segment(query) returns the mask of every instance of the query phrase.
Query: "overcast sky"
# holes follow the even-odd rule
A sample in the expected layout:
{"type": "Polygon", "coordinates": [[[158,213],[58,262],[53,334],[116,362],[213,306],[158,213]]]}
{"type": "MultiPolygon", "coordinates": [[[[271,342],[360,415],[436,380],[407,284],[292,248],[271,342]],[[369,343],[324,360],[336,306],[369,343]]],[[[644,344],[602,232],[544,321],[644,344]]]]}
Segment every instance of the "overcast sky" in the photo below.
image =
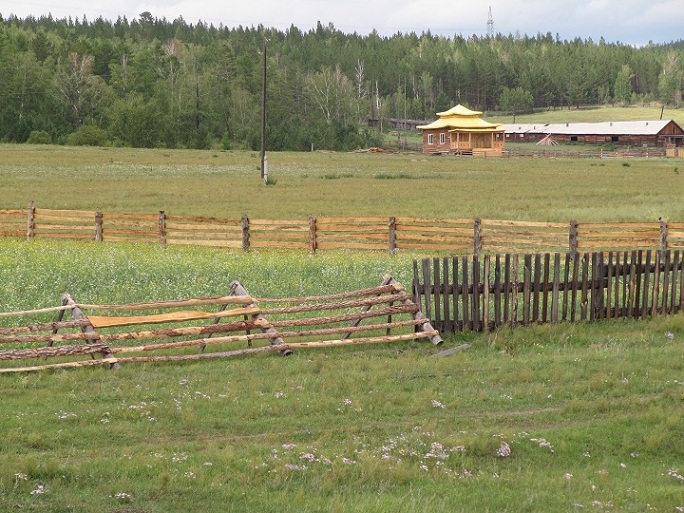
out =
{"type": "Polygon", "coordinates": [[[347,33],[367,34],[374,29],[384,36],[401,33],[428,31],[449,37],[456,35],[486,35],[488,15],[490,5],[495,32],[535,36],[539,33],[557,35],[562,39],[591,38],[596,42],[602,37],[607,41],[638,45],[669,42],[684,39],[684,0],[495,0],[483,1],[449,0],[441,2],[433,0],[227,0],[42,0],[0,0],[0,13],[4,17],[14,14],[22,18],[31,15],[37,17],[50,14],[55,18],[82,18],[84,14],[90,22],[100,16],[113,22],[121,15],[131,21],[147,10],[156,18],[165,18],[170,21],[180,17],[189,23],[203,22],[231,27],[240,25],[249,27],[261,24],[283,30],[293,25],[305,31],[315,27],[318,20],[324,24],[333,23],[336,28],[347,33]]]}

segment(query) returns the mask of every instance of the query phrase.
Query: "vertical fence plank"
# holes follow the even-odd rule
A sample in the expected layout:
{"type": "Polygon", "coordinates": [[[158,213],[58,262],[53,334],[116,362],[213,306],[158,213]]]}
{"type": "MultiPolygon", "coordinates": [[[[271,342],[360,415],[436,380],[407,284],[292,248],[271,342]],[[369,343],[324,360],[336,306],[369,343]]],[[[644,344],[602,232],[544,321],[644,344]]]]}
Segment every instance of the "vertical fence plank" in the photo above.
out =
{"type": "Polygon", "coordinates": [[[678,311],[681,312],[684,308],[684,251],[680,261],[680,273],[679,290],[679,294],[678,311]]]}
{"type": "MultiPolygon", "coordinates": [[[[512,279],[510,269],[511,258],[510,254],[506,254],[504,258],[504,286],[503,309],[503,317],[501,321],[504,324],[510,321],[510,310],[509,303],[512,285],[511,282],[512,279]]],[[[517,282],[517,275],[515,279],[517,282]]]]}
{"type": "Polygon", "coordinates": [[[591,256],[591,291],[590,295],[591,301],[591,306],[589,316],[592,321],[600,318],[600,314],[601,302],[599,298],[599,291],[602,296],[603,291],[599,290],[598,286],[600,271],[599,253],[593,253],[591,256]]]}
{"type": "Polygon", "coordinates": [[[472,262],[472,305],[472,309],[473,331],[480,331],[481,311],[480,306],[480,264],[479,257],[475,256],[472,262]]]}
{"type": "Polygon", "coordinates": [[[159,211],[158,217],[158,221],[159,239],[160,245],[165,246],[167,242],[166,216],[165,211],[159,211]]]}
{"type": "Polygon", "coordinates": [[[249,218],[247,214],[243,214],[241,219],[242,237],[242,247],[244,251],[248,251],[250,247],[250,225],[249,218]]]}
{"type": "Polygon", "coordinates": [[[542,289],[543,293],[542,308],[542,322],[545,323],[548,321],[548,304],[549,288],[550,266],[550,254],[545,252],[544,259],[544,265],[542,289]]]}
{"type": "Polygon", "coordinates": [[[677,283],[679,263],[679,250],[675,250],[673,253],[672,262],[672,275],[671,282],[670,305],[670,313],[675,314],[677,311],[677,303],[676,299],[677,291],[677,283]]]}
{"type": "Polygon", "coordinates": [[[483,267],[483,278],[482,282],[483,286],[483,292],[482,296],[483,300],[482,317],[482,331],[486,333],[489,329],[490,310],[489,306],[490,294],[490,268],[491,258],[489,254],[484,256],[483,267]]]}
{"type": "Polygon", "coordinates": [[[474,246],[473,248],[474,256],[479,258],[482,251],[481,228],[481,220],[479,217],[475,217],[473,226],[474,234],[474,246]]]}
{"type": "Polygon", "coordinates": [[[532,323],[536,323],[540,321],[539,315],[541,290],[540,286],[541,276],[541,254],[535,254],[534,259],[534,272],[533,295],[532,319],[532,323]]]}
{"type": "Polygon", "coordinates": [[[579,270],[580,254],[576,250],[573,254],[573,270],[571,304],[571,322],[576,322],[577,301],[579,270]]]}
{"type": "Polygon", "coordinates": [[[551,318],[551,322],[555,324],[559,322],[559,309],[560,275],[560,270],[561,264],[560,257],[560,253],[554,253],[554,265],[552,289],[551,318]]]}
{"type": "Polygon", "coordinates": [[[581,300],[581,320],[587,320],[588,304],[588,287],[589,265],[589,253],[584,253],[582,260],[582,269],[581,300]]]}
{"type": "Polygon", "coordinates": [[[663,253],[664,269],[663,276],[663,283],[661,296],[662,300],[661,307],[661,313],[666,316],[669,312],[668,306],[669,302],[670,274],[670,266],[671,252],[668,250],[661,250],[661,253],[663,253]]]}
{"type": "Polygon", "coordinates": [[[429,319],[433,319],[432,312],[432,289],[430,283],[430,260],[426,258],[422,260],[422,269],[424,289],[425,305],[425,309],[424,313],[429,319]]]}
{"type": "Polygon", "coordinates": [[[628,294],[629,272],[629,255],[628,251],[624,251],[623,255],[622,272],[622,310],[621,308],[622,316],[621,314],[622,319],[628,318],[628,294]]]}
{"type": "Polygon", "coordinates": [[[653,280],[653,291],[651,307],[651,316],[655,316],[658,311],[658,300],[660,292],[660,273],[661,259],[662,253],[658,250],[655,254],[655,262],[653,280]]]}
{"type": "Polygon", "coordinates": [[[95,211],[95,240],[100,243],[103,239],[103,213],[100,211],[95,211]]]}
{"type": "Polygon", "coordinates": [[[564,275],[563,307],[562,310],[562,320],[567,322],[568,318],[568,310],[569,304],[568,300],[569,296],[569,291],[571,287],[570,276],[570,269],[573,252],[567,252],[565,256],[564,275]]]}
{"type": "Polygon", "coordinates": [[[641,249],[636,252],[636,280],[635,291],[634,312],[633,317],[637,320],[640,316],[641,295],[642,291],[642,283],[644,275],[643,262],[643,253],[641,249]]]}
{"type": "Polygon", "coordinates": [[[434,317],[428,317],[435,321],[436,328],[439,330],[444,330],[444,327],[442,323],[441,306],[441,285],[440,258],[433,258],[432,262],[433,278],[432,287],[434,310],[434,317]]]}
{"type": "Polygon", "coordinates": [[[646,255],[646,260],[644,270],[644,281],[642,301],[641,310],[641,319],[645,318],[648,314],[649,310],[649,301],[648,303],[649,295],[650,284],[651,264],[651,250],[647,250],[646,255]]]}
{"type": "Polygon", "coordinates": [[[531,285],[532,263],[532,256],[528,254],[524,256],[524,268],[523,291],[523,325],[527,327],[530,323],[530,307],[531,285]]]}
{"type": "Polygon", "coordinates": [[[389,233],[388,234],[388,249],[390,254],[396,254],[396,217],[389,217],[388,229],[389,233]]]}
{"type": "Polygon", "coordinates": [[[470,323],[471,315],[470,317],[469,298],[469,278],[468,280],[469,271],[468,258],[464,256],[462,259],[462,289],[463,311],[463,330],[465,331],[473,328],[470,323]]]}
{"type": "Polygon", "coordinates": [[[615,264],[614,277],[615,281],[614,288],[614,299],[613,299],[615,306],[614,317],[618,318],[622,317],[622,308],[620,300],[620,295],[621,285],[620,287],[622,273],[621,258],[621,253],[616,251],[615,259],[616,257],[615,264]]]}
{"type": "Polygon", "coordinates": [[[308,241],[309,245],[309,251],[311,254],[315,254],[317,250],[317,222],[316,217],[310,215],[308,219],[309,233],[308,241]]]}
{"type": "Polygon", "coordinates": [[[458,257],[452,257],[452,273],[453,275],[452,284],[453,304],[452,309],[453,315],[454,331],[463,331],[459,326],[459,306],[460,302],[459,300],[460,294],[459,281],[459,261],[458,257]]]}
{"type": "Polygon", "coordinates": [[[443,304],[443,318],[444,330],[452,332],[454,331],[453,325],[451,320],[449,296],[451,291],[451,288],[449,280],[449,260],[447,256],[442,259],[442,298],[441,300],[443,304]]]}
{"type": "Polygon", "coordinates": [[[606,300],[608,303],[606,306],[606,319],[613,319],[613,276],[614,272],[613,259],[613,252],[609,250],[608,255],[608,265],[606,265],[606,300]]]}
{"type": "Polygon", "coordinates": [[[498,328],[501,324],[502,317],[501,314],[501,303],[502,305],[501,296],[501,256],[497,253],[495,257],[494,280],[494,329],[498,328]]]}
{"type": "Polygon", "coordinates": [[[637,272],[636,251],[632,251],[630,260],[629,273],[629,282],[628,309],[627,318],[636,318],[634,307],[636,298],[636,286],[637,272]]]}
{"type": "Polygon", "coordinates": [[[517,254],[513,256],[512,262],[511,279],[512,279],[511,292],[510,326],[514,329],[517,325],[518,321],[518,304],[519,282],[519,258],[517,254]]]}

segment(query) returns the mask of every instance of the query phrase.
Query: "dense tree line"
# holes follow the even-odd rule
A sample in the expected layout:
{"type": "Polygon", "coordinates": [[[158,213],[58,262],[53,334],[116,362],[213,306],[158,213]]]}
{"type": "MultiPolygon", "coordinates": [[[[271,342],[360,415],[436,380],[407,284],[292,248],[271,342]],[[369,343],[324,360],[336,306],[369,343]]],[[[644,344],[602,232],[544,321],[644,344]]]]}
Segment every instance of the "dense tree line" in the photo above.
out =
{"type": "Polygon", "coordinates": [[[398,33],[392,36],[348,34],[321,24],[306,33],[294,26],[284,31],[262,27],[234,28],[158,18],[147,12],[131,21],[121,17],[114,22],[104,20],[0,17],[0,140],[15,142],[34,140],[76,144],[90,141],[130,146],[259,148],[260,135],[263,41],[267,40],[268,149],[276,150],[305,150],[311,147],[342,149],[376,144],[377,134],[367,128],[369,118],[381,120],[388,118],[431,119],[436,112],[460,103],[482,111],[528,112],[535,108],[567,108],[606,103],[624,104],[657,101],[680,108],[684,83],[684,51],[682,42],[642,47],[588,40],[562,40],[549,34],[484,37],[447,37],[398,33]]]}

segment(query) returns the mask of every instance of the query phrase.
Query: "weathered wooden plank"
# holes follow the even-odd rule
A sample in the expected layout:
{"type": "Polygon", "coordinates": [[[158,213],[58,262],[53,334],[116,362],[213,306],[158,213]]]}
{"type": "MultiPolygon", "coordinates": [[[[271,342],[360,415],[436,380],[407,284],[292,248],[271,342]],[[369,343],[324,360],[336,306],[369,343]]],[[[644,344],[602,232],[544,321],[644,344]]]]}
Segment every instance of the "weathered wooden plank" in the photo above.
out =
{"type": "Polygon", "coordinates": [[[469,276],[469,271],[468,258],[464,256],[462,259],[462,279],[463,325],[464,326],[463,331],[474,329],[471,322],[470,305],[469,276]]]}
{"type": "Polygon", "coordinates": [[[669,302],[670,280],[671,251],[667,250],[663,252],[664,265],[663,278],[662,294],[661,295],[662,300],[660,313],[666,316],[669,312],[668,306],[669,302]]]}
{"type": "Polygon", "coordinates": [[[613,316],[613,304],[612,295],[613,285],[612,281],[614,272],[613,257],[613,253],[609,251],[608,256],[608,261],[606,267],[606,295],[607,299],[606,314],[606,319],[611,319],[613,316]]]}
{"type": "Polygon", "coordinates": [[[637,270],[636,251],[633,251],[631,255],[630,261],[629,272],[629,284],[628,307],[628,318],[633,318],[637,317],[635,310],[636,292],[636,276],[637,270]]]}
{"type": "Polygon", "coordinates": [[[459,327],[459,308],[460,300],[459,302],[460,292],[461,292],[459,282],[460,282],[459,275],[459,261],[458,257],[451,257],[452,267],[452,291],[451,291],[453,298],[452,308],[453,316],[454,332],[461,330],[459,327]]]}
{"type": "MultiPolygon", "coordinates": [[[[353,225],[361,223],[377,223],[386,225],[387,221],[387,217],[373,216],[368,216],[364,217],[317,217],[317,222],[325,224],[351,224],[353,225]]],[[[400,219],[404,219],[402,218],[397,218],[398,223],[400,219]]]]}
{"type": "Polygon", "coordinates": [[[588,280],[590,263],[589,260],[589,253],[584,253],[582,257],[582,272],[581,295],[581,320],[587,320],[588,306],[588,280]]]}
{"type": "Polygon", "coordinates": [[[480,331],[481,311],[481,297],[480,290],[481,286],[480,263],[480,259],[475,255],[472,260],[472,313],[473,331],[480,331]]]}
{"type": "Polygon", "coordinates": [[[515,254],[512,259],[511,280],[512,281],[511,288],[511,299],[510,320],[510,324],[513,329],[518,325],[518,306],[519,284],[519,258],[517,254],[515,254]]]}
{"type": "Polygon", "coordinates": [[[658,313],[660,289],[660,277],[661,257],[662,255],[660,251],[655,251],[655,263],[653,281],[653,291],[651,307],[651,315],[654,316],[658,313]]]}
{"type": "Polygon", "coordinates": [[[623,255],[622,273],[621,271],[622,279],[622,301],[621,316],[623,319],[627,319],[629,314],[628,303],[629,292],[628,288],[629,282],[629,252],[624,250],[623,255]]]}
{"type": "Polygon", "coordinates": [[[472,238],[473,234],[472,230],[472,226],[467,228],[461,228],[437,226],[428,225],[424,226],[409,225],[397,223],[395,228],[399,232],[420,232],[429,233],[452,234],[468,236],[472,238]]]}
{"type": "Polygon", "coordinates": [[[433,288],[434,316],[429,318],[435,320],[436,326],[442,326],[441,290],[442,285],[441,280],[441,273],[440,258],[433,258],[432,263],[433,278],[432,285],[433,288]]]}
{"type": "Polygon", "coordinates": [[[541,319],[543,323],[548,322],[548,313],[549,287],[550,265],[550,254],[546,252],[544,256],[543,271],[542,290],[543,294],[542,305],[542,314],[541,319]]]}
{"type": "Polygon", "coordinates": [[[444,331],[454,331],[450,311],[450,307],[449,294],[452,288],[452,287],[449,281],[449,261],[448,257],[442,257],[442,298],[441,300],[443,304],[443,317],[444,331]]]}
{"type": "Polygon", "coordinates": [[[238,308],[219,312],[189,311],[181,311],[150,315],[130,316],[95,316],[89,315],[88,319],[95,328],[100,328],[120,326],[126,326],[188,321],[195,320],[247,315],[253,315],[262,311],[257,307],[252,308],[238,308]]]}
{"type": "Polygon", "coordinates": [[[425,308],[424,314],[431,319],[433,318],[432,311],[432,291],[430,275],[430,259],[422,259],[422,272],[424,288],[425,308]]]}
{"type": "Polygon", "coordinates": [[[678,312],[677,303],[678,279],[678,273],[680,262],[679,257],[680,255],[679,250],[674,250],[672,258],[672,276],[671,281],[670,304],[670,313],[674,314],[678,312]]]}
{"type": "MultiPolygon", "coordinates": [[[[495,226],[532,227],[547,228],[557,228],[565,230],[568,226],[564,223],[544,222],[521,221],[507,220],[496,220],[482,219],[482,227],[495,226]]],[[[567,236],[567,231],[564,235],[567,236]]]]}
{"type": "Polygon", "coordinates": [[[498,328],[502,323],[502,313],[501,309],[502,303],[501,268],[501,255],[497,254],[495,256],[494,279],[494,329],[498,328]]]}
{"type": "Polygon", "coordinates": [[[396,220],[398,224],[427,224],[431,225],[433,224],[456,225],[468,225],[472,231],[473,219],[468,219],[464,218],[456,219],[430,218],[418,218],[402,216],[397,216],[396,220]]]}
{"type": "MultiPolygon", "coordinates": [[[[506,252],[504,259],[504,282],[503,313],[502,324],[508,323],[511,321],[510,312],[510,299],[512,286],[511,281],[512,279],[510,266],[511,264],[511,255],[506,252]]],[[[514,279],[517,283],[517,274],[514,279]]]]}
{"type": "MultiPolygon", "coordinates": [[[[356,243],[344,242],[346,243],[338,242],[340,243],[332,242],[318,242],[317,248],[321,250],[332,249],[355,249],[378,250],[386,250],[386,244],[356,243]]],[[[263,247],[265,248],[274,247],[274,245],[267,242],[260,243],[252,243],[251,247],[263,247]]],[[[276,247],[297,249],[301,246],[294,244],[289,244],[281,243],[276,247]]],[[[308,244],[304,244],[300,249],[308,249],[308,244]]]]}
{"type": "Polygon", "coordinates": [[[592,228],[607,229],[634,229],[632,230],[641,229],[659,229],[659,223],[657,222],[646,223],[630,222],[625,222],[623,223],[578,223],[578,230],[586,230],[591,231],[592,228]]]}
{"type": "Polygon", "coordinates": [[[651,268],[651,257],[652,253],[650,250],[646,252],[646,259],[644,271],[644,284],[642,296],[641,315],[641,319],[644,319],[648,314],[650,310],[649,305],[649,296],[651,268]]]}
{"type": "Polygon", "coordinates": [[[242,248],[242,241],[218,240],[190,239],[178,239],[170,238],[165,242],[169,245],[189,245],[231,248],[238,249],[242,248]]]}
{"type": "Polygon", "coordinates": [[[485,332],[489,331],[490,307],[490,271],[491,259],[490,255],[485,255],[483,259],[483,276],[482,280],[483,288],[483,295],[482,324],[482,331],[485,332]]]}
{"type": "Polygon", "coordinates": [[[560,253],[555,253],[554,255],[551,302],[551,323],[555,324],[559,322],[559,307],[560,285],[560,270],[561,266],[560,253]]]}
{"type": "Polygon", "coordinates": [[[527,253],[524,257],[524,270],[523,293],[523,325],[527,327],[530,323],[530,302],[531,294],[532,272],[532,256],[527,253]]]}
{"type": "Polygon", "coordinates": [[[541,266],[541,254],[538,253],[534,255],[533,293],[532,304],[532,316],[531,323],[537,323],[540,321],[539,312],[540,308],[541,292],[540,284],[542,271],[541,266]]]}

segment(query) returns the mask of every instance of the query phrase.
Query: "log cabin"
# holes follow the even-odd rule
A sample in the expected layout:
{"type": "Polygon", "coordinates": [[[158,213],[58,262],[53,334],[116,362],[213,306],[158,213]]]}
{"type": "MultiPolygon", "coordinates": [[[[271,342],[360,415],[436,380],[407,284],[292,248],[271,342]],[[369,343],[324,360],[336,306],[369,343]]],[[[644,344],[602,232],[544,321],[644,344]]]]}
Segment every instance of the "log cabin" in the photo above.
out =
{"type": "Polygon", "coordinates": [[[504,131],[499,125],[490,123],[481,118],[482,112],[471,110],[459,104],[448,111],[437,113],[438,119],[428,124],[416,126],[423,134],[423,153],[432,154],[487,156],[502,156],[505,143],[504,131]]]}

